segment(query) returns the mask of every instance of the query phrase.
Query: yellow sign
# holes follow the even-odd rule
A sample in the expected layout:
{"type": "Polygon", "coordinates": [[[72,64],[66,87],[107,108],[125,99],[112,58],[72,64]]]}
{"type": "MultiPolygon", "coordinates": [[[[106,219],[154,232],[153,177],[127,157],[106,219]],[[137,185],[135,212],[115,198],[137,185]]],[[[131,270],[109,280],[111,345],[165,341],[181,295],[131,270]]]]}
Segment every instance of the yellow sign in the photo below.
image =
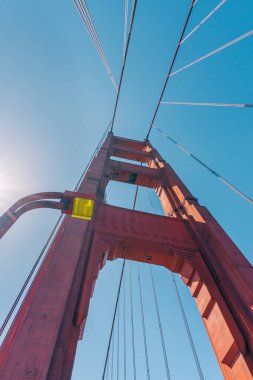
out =
{"type": "Polygon", "coordinates": [[[82,198],[76,198],[78,197],[74,198],[73,204],[72,217],[80,218],[84,219],[91,220],[93,212],[94,206],[94,200],[82,198]]]}

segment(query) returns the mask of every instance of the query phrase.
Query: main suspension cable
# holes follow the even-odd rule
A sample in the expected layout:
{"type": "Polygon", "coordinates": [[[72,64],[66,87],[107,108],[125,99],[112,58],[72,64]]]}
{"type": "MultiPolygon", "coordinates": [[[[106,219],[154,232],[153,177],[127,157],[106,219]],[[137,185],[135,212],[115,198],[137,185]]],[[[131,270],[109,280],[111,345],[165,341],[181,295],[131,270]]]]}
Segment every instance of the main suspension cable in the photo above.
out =
{"type": "Polygon", "coordinates": [[[138,281],[139,287],[140,303],[141,309],[142,325],[143,335],[145,352],[146,366],[147,375],[147,379],[150,380],[150,376],[149,361],[147,345],[146,331],[144,314],[143,301],[142,291],[141,282],[140,276],[139,263],[137,263],[138,273],[138,281]]]}
{"type": "Polygon", "coordinates": [[[225,4],[227,0],[223,0],[205,17],[194,29],[193,27],[192,31],[187,34],[182,40],[180,45],[181,45],[195,32],[199,29],[201,25],[202,25],[212,16],[221,8],[221,6],[225,4]]]}
{"type": "Polygon", "coordinates": [[[164,338],[163,329],[162,325],[161,320],[158,303],[157,294],[154,279],[152,268],[152,267],[153,266],[149,265],[150,272],[152,285],[154,298],[155,302],[157,318],[158,322],[159,329],[161,341],[163,352],[164,359],[167,377],[168,380],[171,380],[170,372],[169,368],[167,355],[165,343],[164,338]]]}
{"type": "Polygon", "coordinates": [[[176,282],[175,277],[173,273],[171,273],[172,277],[172,280],[174,285],[175,291],[177,298],[181,313],[184,323],[187,333],[187,334],[191,347],[194,358],[197,368],[200,380],[204,380],[203,372],[202,371],[199,361],[198,357],[193,340],[191,334],[188,323],[183,306],[176,282]]]}
{"type": "Polygon", "coordinates": [[[239,42],[244,39],[250,37],[252,34],[253,36],[253,30],[248,31],[248,32],[225,44],[216,49],[201,57],[182,67],[175,71],[170,74],[169,77],[171,77],[179,73],[196,64],[204,60],[233,45],[239,42]]]}
{"type": "Polygon", "coordinates": [[[180,105],[197,106],[201,106],[220,107],[229,107],[248,108],[253,107],[253,104],[249,103],[216,103],[198,102],[181,102],[167,101],[163,101],[159,104],[176,105],[180,105]]]}
{"type": "Polygon", "coordinates": [[[108,75],[117,93],[118,89],[112,71],[109,66],[108,61],[106,57],[100,40],[92,19],[87,5],[85,0],[73,0],[73,1],[80,16],[84,24],[93,44],[98,54],[100,59],[103,64],[108,75]]]}
{"type": "Polygon", "coordinates": [[[114,108],[112,120],[111,131],[113,130],[115,118],[116,113],[117,109],[118,102],[121,89],[122,82],[125,68],[126,61],[129,48],[130,40],[133,26],[136,10],[137,4],[137,0],[134,0],[132,12],[131,17],[130,25],[127,39],[125,51],[120,77],[117,95],[116,94],[116,99],[114,108]]]}
{"type": "Polygon", "coordinates": [[[232,184],[222,176],[215,171],[198,158],[187,150],[187,149],[183,147],[179,144],[172,138],[163,132],[160,128],[156,127],[154,128],[160,133],[167,139],[177,146],[178,148],[196,161],[203,167],[216,177],[232,190],[236,193],[242,198],[252,205],[253,205],[253,199],[252,199],[232,184]]]}
{"type": "Polygon", "coordinates": [[[146,139],[147,141],[149,138],[149,136],[153,126],[156,116],[166,88],[167,86],[168,81],[175,62],[179,51],[181,42],[184,36],[184,34],[188,24],[193,8],[197,1],[193,0],[192,1],[190,7],[188,11],[186,19],[177,45],[173,58],[170,65],[169,70],[164,83],[162,90],[157,103],[153,117],[147,134],[146,139]]]}

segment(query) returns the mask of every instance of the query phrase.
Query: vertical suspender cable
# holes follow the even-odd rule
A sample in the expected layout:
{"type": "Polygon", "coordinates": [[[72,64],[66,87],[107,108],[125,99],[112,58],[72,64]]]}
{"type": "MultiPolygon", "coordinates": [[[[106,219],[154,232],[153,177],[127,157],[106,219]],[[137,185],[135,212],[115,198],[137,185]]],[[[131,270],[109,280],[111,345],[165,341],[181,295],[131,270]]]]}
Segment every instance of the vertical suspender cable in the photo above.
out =
{"type": "Polygon", "coordinates": [[[113,328],[112,337],[111,353],[111,380],[113,380],[114,370],[114,343],[115,333],[113,328]]]}
{"type": "Polygon", "coordinates": [[[177,285],[176,283],[174,274],[172,272],[172,278],[176,294],[178,302],[181,312],[184,323],[187,333],[188,337],[191,347],[194,358],[198,372],[200,380],[204,380],[204,378],[201,367],[199,361],[197,353],[195,347],[191,334],[187,320],[180,296],[177,285]]]}
{"type": "Polygon", "coordinates": [[[123,298],[123,342],[124,348],[123,346],[124,364],[124,380],[126,380],[127,371],[126,370],[127,366],[126,368],[126,281],[125,274],[124,272],[123,283],[123,291],[124,289],[123,298]]]}
{"type": "Polygon", "coordinates": [[[170,380],[171,380],[169,368],[167,355],[164,338],[162,325],[160,315],[158,304],[157,296],[154,279],[152,268],[152,267],[153,266],[149,265],[150,272],[152,283],[152,285],[154,297],[156,309],[156,311],[158,323],[160,334],[163,352],[164,360],[166,369],[167,379],[170,380]]]}
{"type": "Polygon", "coordinates": [[[140,303],[141,309],[142,323],[143,335],[145,352],[146,366],[147,375],[147,379],[150,380],[150,375],[149,362],[147,346],[146,332],[144,314],[143,302],[142,291],[140,275],[139,264],[138,262],[138,279],[139,287],[140,303]]]}
{"type": "Polygon", "coordinates": [[[132,284],[132,271],[131,264],[130,262],[129,268],[129,272],[130,290],[130,297],[131,315],[131,327],[132,343],[133,361],[133,366],[134,380],[136,380],[137,379],[136,374],[136,364],[135,345],[135,333],[134,328],[133,309],[133,303],[132,284]]]}
{"type": "Polygon", "coordinates": [[[117,380],[119,380],[119,367],[120,351],[120,300],[119,300],[117,316],[117,380]]]}
{"type": "Polygon", "coordinates": [[[109,380],[109,361],[107,362],[106,371],[106,380],[109,380]]]}
{"type": "Polygon", "coordinates": [[[113,334],[115,321],[116,317],[116,314],[118,306],[120,293],[125,266],[125,259],[123,262],[120,278],[117,295],[115,307],[114,312],[113,319],[111,327],[110,335],[108,344],[107,349],[106,355],[103,372],[102,379],[103,380],[105,379],[106,366],[107,366],[108,359],[110,348],[112,338],[113,334]]]}
{"type": "Polygon", "coordinates": [[[155,210],[153,202],[148,188],[146,188],[147,190],[148,195],[151,206],[154,214],[157,214],[155,210]]]}

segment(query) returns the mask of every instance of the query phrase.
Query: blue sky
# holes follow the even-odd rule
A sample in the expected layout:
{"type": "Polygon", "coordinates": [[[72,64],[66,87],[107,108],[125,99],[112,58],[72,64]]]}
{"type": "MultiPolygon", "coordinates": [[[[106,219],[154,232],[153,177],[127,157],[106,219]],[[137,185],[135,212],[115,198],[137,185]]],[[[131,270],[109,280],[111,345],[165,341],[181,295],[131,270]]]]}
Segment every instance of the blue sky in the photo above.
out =
{"type": "MultiPolygon", "coordinates": [[[[10,0],[0,3],[0,45],[1,49],[0,72],[0,205],[1,212],[22,196],[39,191],[60,191],[73,188],[111,117],[115,100],[115,92],[93,47],[71,0],[46,0],[42,2],[10,0]]],[[[185,0],[149,0],[138,4],[131,42],[115,125],[115,134],[138,139],[145,138],[190,2],[185,0]]],[[[253,132],[252,130],[252,109],[236,109],[161,105],[155,124],[253,198],[252,161],[253,132]]],[[[252,103],[253,36],[171,78],[163,100],[174,101],[252,103]]],[[[252,261],[252,207],[153,130],[150,139],[203,205],[207,206],[245,255],[252,261]]],[[[1,298],[0,319],[3,320],[58,216],[57,212],[40,210],[25,215],[0,242],[0,280],[1,298]]],[[[84,340],[79,345],[73,376],[74,380],[86,378],[92,380],[100,379],[121,262],[107,263],[100,275],[92,302],[84,340]]],[[[181,47],[175,66],[175,70],[252,29],[253,4],[251,0],[228,0],[216,14],[209,20],[181,47]]],[[[177,307],[169,273],[160,267],[154,270],[173,379],[189,378],[197,379],[196,372],[177,307]]],[[[89,1],[88,5],[114,75],[118,81],[122,60],[124,1],[89,1]]],[[[206,379],[222,379],[195,306],[186,288],[178,281],[206,379]]],[[[141,265],[151,362],[151,378],[165,379],[158,332],[156,324],[148,268],[141,265]]],[[[131,208],[134,188],[112,184],[106,190],[109,203],[131,208]]],[[[199,1],[193,11],[188,30],[190,30],[218,4],[219,0],[199,1]]],[[[140,333],[137,338],[139,356],[138,379],[145,379],[142,339],[140,333]]],[[[140,203],[143,210],[151,212],[146,192],[140,190],[140,203]]],[[[139,303],[137,295],[134,301],[138,311],[139,303]]],[[[159,204],[152,194],[157,210],[159,204]]],[[[137,312],[137,327],[140,322],[137,312]]],[[[132,359],[129,352],[129,367],[132,359]]],[[[133,264],[133,274],[137,270],[133,264]]]]}

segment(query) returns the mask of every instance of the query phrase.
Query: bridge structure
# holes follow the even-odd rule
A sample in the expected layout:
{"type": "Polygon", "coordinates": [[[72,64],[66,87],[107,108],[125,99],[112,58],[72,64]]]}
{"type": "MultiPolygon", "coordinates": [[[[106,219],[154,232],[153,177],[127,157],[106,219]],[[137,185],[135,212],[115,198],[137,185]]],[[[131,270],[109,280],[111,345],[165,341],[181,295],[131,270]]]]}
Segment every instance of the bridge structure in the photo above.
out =
{"type": "Polygon", "coordinates": [[[94,210],[90,220],[66,215],[61,224],[50,248],[33,282],[20,307],[3,343],[0,356],[0,378],[8,380],[39,379],[70,379],[75,358],[78,340],[82,337],[88,313],[89,304],[99,272],[108,260],[124,259],[164,266],[171,272],[178,273],[194,298],[225,380],[251,380],[253,375],[253,325],[252,314],[253,270],[250,264],[206,208],[201,206],[170,166],[148,140],[137,141],[119,137],[109,132],[99,150],[92,160],[76,191],[76,195],[94,200],[94,210]],[[150,188],[155,190],[166,216],[161,216],[109,205],[104,202],[106,188],[109,181],[117,181],[150,188]],[[124,161],[117,161],[114,157],[124,161]]]}
{"type": "MultiPolygon", "coordinates": [[[[171,77],[244,40],[253,36],[252,29],[175,70],[174,65],[181,46],[227,2],[222,1],[190,31],[186,29],[197,0],[192,0],[163,84],[145,140],[137,141],[113,135],[113,129],[137,6],[137,0],[133,1],[129,25],[128,20],[128,0],[125,1],[123,61],[119,81],[116,83],[85,0],[73,0],[76,8],[116,92],[116,96],[110,131],[107,130],[74,191],[61,193],[41,193],[26,197],[14,204],[0,219],[0,238],[25,211],[43,207],[58,209],[63,215],[57,223],[4,322],[0,329],[0,336],[8,326],[15,310],[19,307],[1,346],[0,355],[0,380],[67,380],[71,378],[78,342],[83,337],[91,299],[99,272],[109,261],[121,259],[163,266],[173,273],[178,274],[194,299],[225,380],[249,380],[253,378],[253,267],[206,208],[200,205],[169,164],[152,145],[149,139],[151,131],[154,128],[253,206],[253,200],[153,124],[161,104],[213,107],[228,107],[253,108],[253,103],[187,102],[163,101],[164,94],[171,77]],[[164,216],[108,205],[105,198],[107,185],[111,180],[137,186],[135,202],[139,186],[155,190],[164,212],[164,216]],[[22,298],[29,285],[26,295],[22,298]]],[[[101,379],[105,380],[106,365],[101,379]]],[[[204,379],[200,369],[199,378],[204,379]]],[[[113,323],[117,309],[117,299],[113,323]]],[[[148,368],[146,377],[150,379],[148,368]]],[[[120,285],[124,268],[123,263],[120,285]]],[[[109,349],[113,330],[112,326],[109,349]]]]}

